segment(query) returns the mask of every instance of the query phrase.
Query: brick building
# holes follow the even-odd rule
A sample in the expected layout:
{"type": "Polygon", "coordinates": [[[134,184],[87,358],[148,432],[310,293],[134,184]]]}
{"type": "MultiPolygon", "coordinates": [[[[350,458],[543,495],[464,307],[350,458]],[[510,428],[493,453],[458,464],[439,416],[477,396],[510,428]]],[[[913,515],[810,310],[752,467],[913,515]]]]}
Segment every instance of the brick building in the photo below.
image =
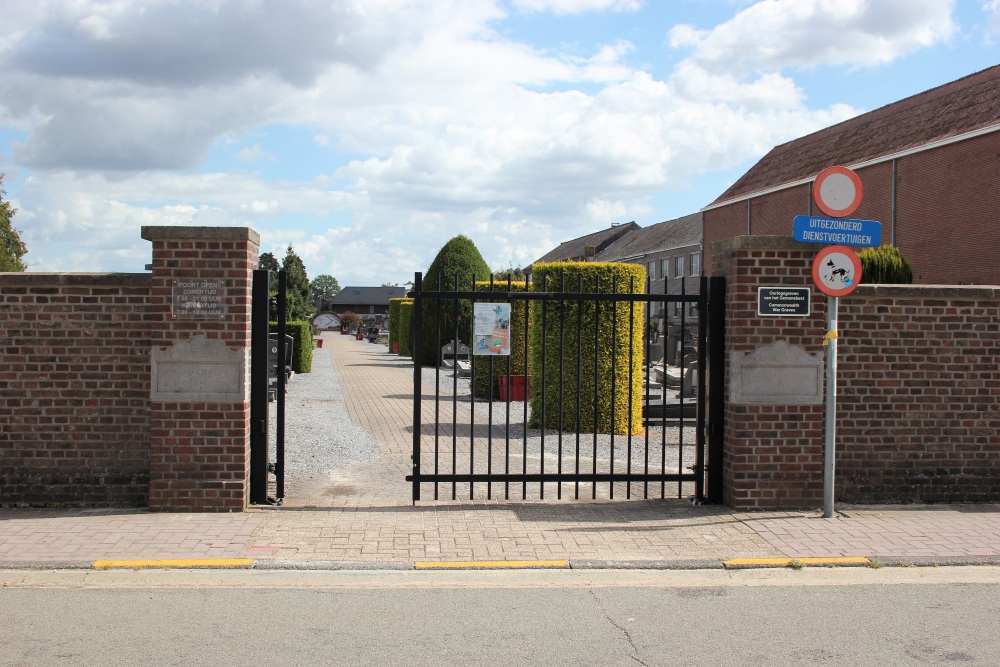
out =
{"type": "MultiPolygon", "coordinates": [[[[701,274],[701,255],[702,213],[698,213],[642,228],[637,228],[597,255],[597,261],[634,263],[644,265],[650,280],[650,293],[661,294],[680,294],[684,291],[690,294],[698,292],[698,278],[701,274]]],[[[666,323],[680,322],[682,304],[674,303],[661,319],[666,323]]],[[[691,321],[696,321],[696,310],[693,304],[689,304],[689,310],[685,315],[691,321]]]]}
{"type": "MultiPolygon", "coordinates": [[[[1000,202],[1000,66],[992,67],[774,148],[703,211],[705,249],[717,241],[742,235],[789,236],[795,215],[814,215],[811,186],[817,174],[828,166],[843,165],[855,171],[863,183],[864,199],[851,218],[881,221],[883,243],[896,245],[912,264],[915,284],[1000,284],[1000,267],[993,250],[1000,245],[1000,227],[995,222],[995,211],[1000,202]]],[[[709,253],[705,253],[705,271],[714,274],[709,253]]]]}

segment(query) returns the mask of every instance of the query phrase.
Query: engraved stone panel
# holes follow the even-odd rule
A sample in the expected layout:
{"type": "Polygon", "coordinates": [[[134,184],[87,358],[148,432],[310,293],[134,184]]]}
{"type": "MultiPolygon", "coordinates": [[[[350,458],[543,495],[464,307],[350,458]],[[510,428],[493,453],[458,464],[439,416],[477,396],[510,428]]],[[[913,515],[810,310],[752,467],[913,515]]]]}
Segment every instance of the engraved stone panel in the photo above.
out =
{"type": "Polygon", "coordinates": [[[791,345],[780,339],[773,344],[760,347],[752,353],[734,352],[731,359],[730,392],[730,404],[759,405],[808,405],[823,404],[824,360],[822,353],[810,354],[800,347],[791,345]]]}
{"type": "Polygon", "coordinates": [[[152,354],[152,383],[151,398],[155,401],[205,401],[238,402],[248,400],[247,370],[249,363],[249,350],[241,348],[232,349],[219,339],[208,339],[204,336],[195,336],[189,340],[176,342],[169,347],[154,347],[152,354]]]}

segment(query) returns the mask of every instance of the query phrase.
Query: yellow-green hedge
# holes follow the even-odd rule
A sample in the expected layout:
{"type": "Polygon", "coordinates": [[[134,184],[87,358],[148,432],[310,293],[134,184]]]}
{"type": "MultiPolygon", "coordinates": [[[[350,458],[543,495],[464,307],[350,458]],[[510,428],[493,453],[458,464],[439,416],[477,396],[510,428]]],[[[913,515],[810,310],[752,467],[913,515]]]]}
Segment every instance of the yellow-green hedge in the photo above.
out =
{"type": "MultiPolygon", "coordinates": [[[[481,398],[489,397],[491,390],[494,398],[499,398],[499,376],[507,376],[509,364],[511,375],[524,375],[526,363],[525,346],[525,325],[527,302],[523,300],[511,300],[510,349],[510,356],[478,356],[475,360],[474,396],[481,398]],[[490,375],[490,362],[491,358],[493,362],[492,382],[490,375]]],[[[522,281],[511,282],[509,289],[507,281],[493,282],[493,292],[526,292],[527,284],[522,281]]],[[[490,281],[480,281],[476,283],[476,292],[490,292],[490,281]]],[[[491,302],[504,303],[509,300],[502,298],[482,300],[491,302]]]]}
{"type": "MultiPolygon", "coordinates": [[[[553,301],[533,301],[530,315],[531,427],[542,427],[542,402],[544,393],[545,420],[544,427],[569,431],[627,434],[642,432],[642,381],[644,313],[645,309],[643,302],[579,301],[553,301]],[[580,362],[579,382],[580,422],[576,423],[577,379],[578,354],[580,362]],[[560,372],[562,380],[562,423],[559,422],[560,372]],[[563,335],[560,342],[560,315],[565,312],[563,335]],[[596,341],[599,341],[596,376],[594,370],[596,341]],[[543,381],[542,354],[543,339],[546,355],[543,381]],[[595,318],[599,315],[598,334],[595,339],[595,318]],[[616,363],[612,364],[612,348],[616,349],[616,363]],[[597,388],[597,410],[594,409],[595,384],[597,388]],[[631,374],[631,406],[628,400],[631,374]],[[630,375],[629,358],[630,345],[632,350],[630,375]],[[578,329],[581,333],[578,353],[578,329]],[[545,311],[545,324],[543,329],[543,307],[545,311]],[[612,425],[612,403],[615,413],[612,425]]],[[[590,293],[612,294],[617,276],[617,294],[645,293],[646,273],[644,266],[624,263],[559,262],[533,264],[532,292],[577,292],[590,293]]]]}
{"type": "MultiPolygon", "coordinates": [[[[400,334],[401,313],[400,309],[402,304],[406,302],[412,303],[413,299],[401,298],[393,298],[389,300],[389,351],[393,353],[393,343],[401,341],[400,334]]],[[[399,350],[403,347],[401,342],[399,350]]]]}
{"type": "Polygon", "coordinates": [[[399,342],[399,352],[400,356],[413,357],[413,326],[412,321],[413,315],[414,299],[400,299],[399,308],[399,326],[398,330],[399,342]]]}

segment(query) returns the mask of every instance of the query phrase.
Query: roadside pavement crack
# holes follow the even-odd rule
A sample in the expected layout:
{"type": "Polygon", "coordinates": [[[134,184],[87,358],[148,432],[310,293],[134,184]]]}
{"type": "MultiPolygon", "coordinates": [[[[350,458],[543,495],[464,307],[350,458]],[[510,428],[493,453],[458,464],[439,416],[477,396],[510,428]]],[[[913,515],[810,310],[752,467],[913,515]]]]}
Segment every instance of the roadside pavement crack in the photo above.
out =
{"type": "Polygon", "coordinates": [[[594,601],[597,607],[611,625],[621,632],[624,637],[631,647],[632,651],[631,659],[644,667],[649,667],[648,663],[644,662],[639,656],[639,650],[627,628],[622,625],[613,618],[604,607],[600,599],[596,594],[594,590],[589,590],[590,594],[594,601]]]}

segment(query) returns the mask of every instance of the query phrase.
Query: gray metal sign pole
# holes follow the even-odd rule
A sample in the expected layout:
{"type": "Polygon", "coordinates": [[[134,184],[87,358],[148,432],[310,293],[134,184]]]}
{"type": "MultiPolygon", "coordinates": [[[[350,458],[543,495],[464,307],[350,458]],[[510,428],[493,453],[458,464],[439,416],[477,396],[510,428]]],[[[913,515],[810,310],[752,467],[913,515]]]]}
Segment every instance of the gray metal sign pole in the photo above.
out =
{"type": "Polygon", "coordinates": [[[823,480],[824,478],[824,518],[831,518],[835,517],[834,506],[836,416],[837,374],[837,345],[838,339],[837,328],[839,297],[827,296],[827,302],[828,320],[826,340],[827,345],[826,368],[825,438],[823,480]]]}

